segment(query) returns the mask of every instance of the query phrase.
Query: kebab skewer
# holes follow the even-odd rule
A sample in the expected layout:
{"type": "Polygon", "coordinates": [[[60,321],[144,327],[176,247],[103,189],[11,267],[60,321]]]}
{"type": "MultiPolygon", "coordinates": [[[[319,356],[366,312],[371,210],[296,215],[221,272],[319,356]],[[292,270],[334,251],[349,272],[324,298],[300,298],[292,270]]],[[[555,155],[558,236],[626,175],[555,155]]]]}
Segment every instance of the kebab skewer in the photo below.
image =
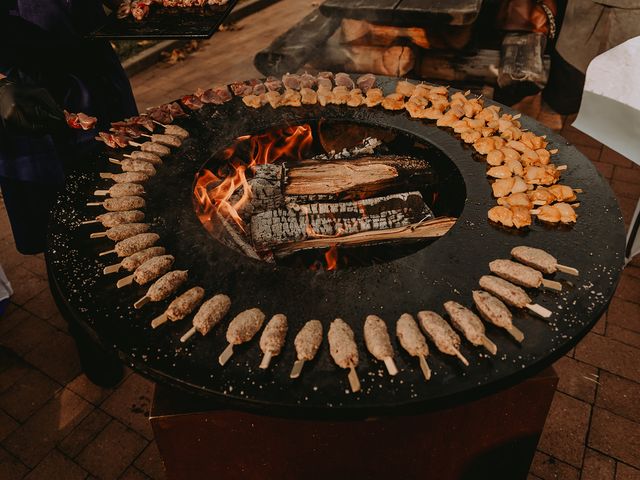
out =
{"type": "Polygon", "coordinates": [[[572,275],[577,276],[579,275],[578,269],[571,267],[559,264],[556,258],[543,250],[526,246],[520,246],[512,248],[511,255],[520,262],[547,274],[552,274],[558,271],[572,275]]]}
{"type": "Polygon", "coordinates": [[[231,300],[227,295],[221,294],[217,294],[202,304],[200,308],[193,319],[193,325],[179,340],[184,343],[193,335],[197,332],[204,336],[216,325],[220,322],[229,311],[231,304],[231,300]]]}
{"type": "Polygon", "coordinates": [[[196,286],[188,290],[173,300],[163,314],[155,318],[151,323],[151,327],[155,329],[156,328],[169,320],[173,322],[181,320],[194,311],[203,299],[205,292],[202,287],[196,286]]]}
{"type": "Polygon", "coordinates": [[[97,223],[101,223],[106,228],[112,228],[119,225],[133,223],[138,223],[144,220],[145,216],[143,212],[136,210],[132,210],[128,211],[110,212],[99,215],[93,220],[89,220],[81,222],[82,225],[97,223]]]}
{"type": "Polygon", "coordinates": [[[133,271],[143,263],[152,258],[166,254],[165,253],[165,248],[160,246],[153,246],[135,253],[130,256],[125,258],[119,263],[104,268],[103,274],[117,273],[121,268],[123,268],[128,271],[133,271]]]}
{"type": "Polygon", "coordinates": [[[494,356],[497,352],[497,346],[487,337],[483,323],[472,311],[455,301],[448,301],[443,305],[448,314],[454,327],[460,331],[470,343],[476,346],[482,346],[494,356]]]}
{"type": "Polygon", "coordinates": [[[145,207],[145,202],[144,198],[137,196],[122,196],[124,197],[108,198],[101,202],[91,202],[87,203],[87,206],[103,206],[108,211],[124,211],[140,209],[145,207]]]}
{"type": "Polygon", "coordinates": [[[177,148],[181,146],[182,142],[180,138],[176,136],[165,134],[140,134],[143,136],[151,139],[151,142],[169,147],[177,148]]]}
{"type": "Polygon", "coordinates": [[[484,274],[480,279],[479,283],[481,288],[494,295],[507,304],[519,308],[526,308],[532,312],[544,318],[549,318],[552,314],[552,312],[540,305],[532,303],[532,300],[523,289],[501,278],[484,274]]]}
{"type": "Polygon", "coordinates": [[[146,142],[141,144],[133,141],[129,141],[129,145],[140,148],[142,151],[149,152],[153,153],[161,157],[167,156],[171,153],[170,149],[165,145],[153,142],[146,142]]]}
{"type": "Polygon", "coordinates": [[[259,344],[264,355],[259,367],[262,369],[266,369],[269,367],[272,357],[276,356],[280,354],[285,343],[285,340],[288,328],[287,317],[282,314],[275,314],[267,324],[262,333],[259,344]]]}
{"type": "Polygon", "coordinates": [[[122,155],[125,157],[131,159],[144,161],[153,164],[154,166],[161,165],[163,162],[160,156],[152,152],[139,150],[135,150],[130,153],[122,155]]]}
{"type": "Polygon", "coordinates": [[[391,343],[389,334],[385,322],[379,317],[374,315],[370,315],[366,317],[364,325],[364,337],[366,346],[370,353],[377,359],[384,362],[389,374],[393,376],[397,374],[398,370],[393,359],[393,349],[391,343]]]}
{"type": "Polygon", "coordinates": [[[540,271],[534,269],[528,266],[505,259],[498,259],[489,263],[489,267],[492,273],[517,285],[528,288],[539,288],[543,286],[546,288],[558,291],[562,291],[562,284],[552,280],[545,279],[540,271]]]}
{"type": "Polygon", "coordinates": [[[117,242],[138,234],[149,232],[151,225],[147,223],[130,223],[128,224],[123,224],[115,226],[103,232],[97,232],[90,234],[90,238],[99,238],[106,237],[111,240],[117,242]]]}
{"type": "Polygon", "coordinates": [[[161,301],[167,298],[178,290],[183,283],[188,279],[188,271],[175,270],[165,274],[153,283],[143,297],[134,303],[135,309],[140,309],[150,301],[155,302],[161,301]]]}
{"type": "Polygon", "coordinates": [[[108,172],[100,172],[100,177],[104,179],[108,179],[112,180],[116,183],[143,183],[150,179],[148,175],[142,172],[125,172],[116,174],[108,172]]]}
{"type": "Polygon", "coordinates": [[[337,317],[331,324],[328,333],[328,340],[330,349],[330,353],[335,363],[340,367],[344,369],[349,369],[348,378],[352,392],[358,392],[361,387],[355,368],[357,367],[359,359],[353,331],[346,322],[337,317]]]}
{"type": "Polygon", "coordinates": [[[177,137],[183,140],[189,137],[190,135],[188,131],[177,125],[171,124],[164,124],[154,120],[154,124],[155,123],[164,128],[164,134],[171,135],[177,137]]]}
{"type": "Polygon", "coordinates": [[[472,294],[474,302],[482,318],[488,322],[506,330],[514,339],[521,343],[524,339],[524,334],[516,327],[512,324],[512,315],[504,303],[500,300],[487,292],[479,290],[474,290],[472,294]]]}
{"type": "Polygon", "coordinates": [[[172,255],[162,255],[160,256],[153,257],[147,260],[135,269],[134,273],[119,280],[116,285],[118,289],[131,284],[135,281],[139,285],[144,285],[156,279],[170,271],[175,259],[172,255]]]}
{"type": "Polygon", "coordinates": [[[228,345],[219,357],[220,366],[224,366],[232,356],[234,345],[238,345],[250,341],[260,329],[265,319],[265,315],[259,308],[254,308],[244,311],[237,315],[229,324],[226,334],[228,345]]]}
{"type": "Polygon", "coordinates": [[[100,253],[99,256],[103,256],[112,253],[116,253],[118,257],[127,257],[141,250],[154,246],[156,242],[160,239],[159,235],[152,233],[142,233],[128,238],[116,243],[114,249],[112,250],[100,253]]]}
{"type": "Polygon", "coordinates": [[[296,350],[297,358],[290,374],[290,378],[298,378],[306,361],[311,361],[316,355],[323,338],[323,330],[322,323],[318,320],[309,320],[302,328],[295,337],[294,343],[296,350]]]}
{"type": "Polygon", "coordinates": [[[123,172],[137,172],[145,174],[149,177],[154,176],[157,172],[153,164],[145,160],[133,159],[126,158],[122,160],[120,160],[113,158],[109,158],[109,162],[118,165],[122,168],[123,172]]]}
{"type": "Polygon", "coordinates": [[[461,340],[459,336],[441,316],[434,312],[430,311],[420,311],[417,315],[422,328],[431,341],[435,344],[439,351],[448,355],[455,356],[466,366],[470,365],[468,361],[459,351],[461,340]]]}
{"type": "Polygon", "coordinates": [[[411,315],[404,313],[398,320],[396,326],[396,334],[402,347],[411,355],[419,358],[419,363],[425,379],[428,381],[431,377],[431,370],[427,363],[426,359],[429,353],[428,345],[415,320],[411,315]]]}
{"type": "Polygon", "coordinates": [[[112,198],[116,198],[130,196],[137,196],[144,195],[145,191],[143,186],[137,183],[116,183],[107,190],[98,190],[94,191],[94,195],[99,196],[109,196],[112,198]]]}

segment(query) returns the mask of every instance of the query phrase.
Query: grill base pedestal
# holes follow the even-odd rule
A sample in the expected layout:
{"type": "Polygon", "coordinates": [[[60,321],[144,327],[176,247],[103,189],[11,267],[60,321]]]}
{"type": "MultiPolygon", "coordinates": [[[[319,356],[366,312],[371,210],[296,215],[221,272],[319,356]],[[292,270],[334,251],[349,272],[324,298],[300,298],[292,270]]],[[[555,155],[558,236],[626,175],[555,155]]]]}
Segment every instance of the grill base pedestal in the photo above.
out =
{"type": "Polygon", "coordinates": [[[558,380],[552,367],[517,385],[476,401],[420,415],[370,418],[340,422],[287,419],[258,415],[218,408],[210,401],[195,399],[157,384],[150,418],[156,441],[166,469],[168,479],[198,479],[205,478],[230,479],[345,479],[349,478],[386,479],[392,478],[413,479],[436,478],[444,480],[455,479],[525,479],[547,416],[558,380]]]}

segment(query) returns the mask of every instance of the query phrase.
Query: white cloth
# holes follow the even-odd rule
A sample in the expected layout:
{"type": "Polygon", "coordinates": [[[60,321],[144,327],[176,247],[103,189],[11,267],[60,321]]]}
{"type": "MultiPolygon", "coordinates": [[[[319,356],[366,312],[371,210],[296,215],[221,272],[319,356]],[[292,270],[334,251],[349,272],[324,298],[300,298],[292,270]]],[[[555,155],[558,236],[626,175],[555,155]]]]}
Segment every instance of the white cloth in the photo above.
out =
{"type": "Polygon", "coordinates": [[[12,287],[1,265],[0,266],[0,302],[10,297],[13,293],[12,287]]]}

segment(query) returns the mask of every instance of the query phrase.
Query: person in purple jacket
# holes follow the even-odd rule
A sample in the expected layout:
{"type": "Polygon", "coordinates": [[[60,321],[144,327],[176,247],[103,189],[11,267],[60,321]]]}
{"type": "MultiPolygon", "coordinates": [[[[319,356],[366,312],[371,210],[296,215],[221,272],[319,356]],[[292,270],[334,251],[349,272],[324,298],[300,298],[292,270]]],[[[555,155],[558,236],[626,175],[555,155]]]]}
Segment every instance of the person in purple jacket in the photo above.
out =
{"type": "Polygon", "coordinates": [[[48,214],[57,192],[63,186],[65,169],[90,158],[97,145],[93,139],[97,130],[82,131],[67,129],[62,109],[72,112],[82,112],[98,118],[97,129],[106,130],[111,122],[138,114],[128,80],[115,53],[107,41],[86,39],[86,35],[100,25],[106,16],[100,0],[0,0],[0,184],[17,248],[23,255],[45,251],[48,214]]]}

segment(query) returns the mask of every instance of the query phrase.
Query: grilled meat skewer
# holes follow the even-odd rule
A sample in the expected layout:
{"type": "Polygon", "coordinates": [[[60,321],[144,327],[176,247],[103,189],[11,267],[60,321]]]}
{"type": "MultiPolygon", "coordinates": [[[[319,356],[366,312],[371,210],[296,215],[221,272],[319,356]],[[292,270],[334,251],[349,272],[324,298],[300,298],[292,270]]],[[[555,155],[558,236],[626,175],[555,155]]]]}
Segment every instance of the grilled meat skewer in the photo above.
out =
{"type": "Polygon", "coordinates": [[[116,212],[141,209],[145,207],[145,201],[142,197],[136,196],[122,196],[124,197],[112,198],[108,198],[101,202],[91,202],[87,203],[87,206],[103,206],[108,211],[116,212]]]}
{"type": "Polygon", "coordinates": [[[268,368],[272,357],[279,355],[284,345],[288,328],[286,315],[281,314],[275,314],[265,327],[261,336],[259,344],[264,355],[260,367],[262,370],[268,368]]]}
{"type": "Polygon", "coordinates": [[[159,235],[152,233],[142,233],[116,243],[114,249],[110,251],[100,253],[99,255],[101,256],[112,253],[116,253],[118,257],[127,257],[141,250],[143,250],[152,246],[160,239],[159,235]]]}
{"type": "Polygon", "coordinates": [[[309,320],[302,328],[295,337],[294,343],[297,354],[297,359],[290,374],[290,378],[298,378],[303,368],[304,362],[313,360],[317,352],[322,341],[323,333],[322,323],[317,320],[309,320]]]}
{"type": "Polygon", "coordinates": [[[380,317],[374,315],[370,315],[366,317],[364,325],[364,333],[365,343],[370,353],[377,359],[384,362],[388,372],[392,376],[396,375],[398,371],[393,358],[393,350],[386,324],[380,317]]]}
{"type": "Polygon", "coordinates": [[[177,148],[181,146],[182,142],[179,137],[167,134],[143,134],[143,136],[150,138],[151,142],[165,146],[177,148]]]}
{"type": "Polygon", "coordinates": [[[474,302],[482,318],[495,325],[506,330],[514,339],[521,343],[524,338],[524,334],[516,327],[512,324],[512,315],[504,303],[500,300],[487,292],[478,290],[474,290],[472,294],[474,302]]]}
{"type": "Polygon", "coordinates": [[[227,295],[221,294],[217,294],[202,304],[200,308],[193,319],[193,327],[180,338],[180,341],[184,343],[197,331],[203,336],[207,334],[215,325],[219,323],[228,312],[231,305],[231,300],[227,295]]]}
{"type": "Polygon", "coordinates": [[[155,328],[169,320],[173,322],[181,320],[191,313],[199,305],[203,298],[205,292],[203,288],[196,286],[188,290],[173,300],[163,314],[154,319],[151,323],[152,328],[155,328]]]}
{"type": "Polygon", "coordinates": [[[158,278],[168,272],[171,268],[175,260],[175,258],[171,255],[162,255],[160,256],[152,257],[137,267],[133,274],[119,280],[116,285],[119,288],[129,285],[134,281],[139,285],[144,285],[158,278]]]}
{"type": "Polygon", "coordinates": [[[396,334],[402,347],[411,355],[419,358],[420,366],[426,381],[431,378],[431,371],[426,361],[429,351],[427,343],[414,318],[409,314],[404,313],[398,320],[396,326],[396,334]]]}
{"type": "Polygon", "coordinates": [[[430,311],[420,311],[417,315],[422,328],[431,341],[435,344],[439,351],[448,355],[456,356],[465,366],[469,365],[467,359],[461,354],[459,350],[461,342],[460,338],[446,321],[441,316],[434,312],[430,311]]]}
{"type": "Polygon", "coordinates": [[[265,319],[265,315],[259,308],[254,308],[244,311],[237,315],[229,324],[226,334],[228,345],[219,357],[220,366],[224,366],[233,354],[233,346],[248,342],[253,338],[263,325],[265,319]]]}
{"type": "Polygon", "coordinates": [[[177,125],[171,124],[165,124],[158,122],[154,120],[154,122],[161,126],[165,129],[164,134],[171,135],[177,137],[183,140],[189,137],[190,135],[188,131],[177,125]]]}
{"type": "Polygon", "coordinates": [[[532,300],[523,289],[501,278],[493,276],[486,275],[481,277],[479,283],[481,288],[494,295],[507,304],[519,308],[526,308],[544,318],[549,318],[552,312],[541,306],[536,304],[532,304],[532,300]]]}
{"type": "Polygon", "coordinates": [[[130,256],[123,259],[120,263],[113,265],[104,268],[103,273],[105,274],[116,273],[122,268],[128,271],[133,271],[143,263],[152,258],[158,256],[165,254],[165,247],[156,246],[145,249],[135,253],[130,256]]]}
{"type": "Polygon", "coordinates": [[[150,301],[156,302],[164,300],[177,291],[180,287],[188,278],[188,272],[186,271],[175,270],[165,274],[153,283],[148,290],[144,297],[134,303],[134,306],[137,310],[141,308],[150,301]]]}
{"type": "Polygon", "coordinates": [[[139,234],[148,232],[151,226],[149,223],[130,223],[115,226],[104,232],[98,232],[90,234],[90,238],[97,238],[106,237],[111,240],[117,242],[133,236],[139,234]]]}
{"type": "Polygon", "coordinates": [[[552,274],[558,271],[576,276],[580,275],[577,269],[558,264],[557,259],[543,250],[531,247],[523,246],[513,247],[511,251],[511,255],[520,262],[547,274],[552,274]]]}
{"type": "Polygon", "coordinates": [[[562,285],[558,282],[543,278],[542,273],[528,266],[505,259],[498,259],[490,262],[489,267],[492,273],[515,284],[529,288],[539,288],[542,286],[558,291],[562,291],[562,285]]]}
{"type": "Polygon", "coordinates": [[[145,216],[143,212],[136,210],[130,210],[132,211],[109,212],[97,216],[95,220],[92,220],[81,222],[83,224],[101,223],[106,228],[111,228],[119,225],[142,222],[145,216]]]}
{"type": "Polygon", "coordinates": [[[171,152],[167,146],[154,142],[146,142],[142,144],[136,142],[131,141],[129,142],[130,146],[139,147],[142,151],[154,153],[160,157],[168,156],[171,152]]]}
{"type": "Polygon", "coordinates": [[[467,340],[476,346],[482,346],[494,356],[497,352],[497,347],[486,335],[484,326],[480,318],[471,311],[462,305],[454,301],[447,301],[444,306],[455,328],[462,332],[467,340]]]}
{"type": "Polygon", "coordinates": [[[104,172],[100,173],[100,177],[104,179],[110,179],[117,183],[142,183],[146,182],[149,178],[149,176],[142,172],[125,172],[116,174],[104,172]]]}
{"type": "Polygon", "coordinates": [[[147,162],[155,166],[163,164],[163,162],[160,156],[150,151],[135,150],[128,154],[124,154],[124,157],[131,159],[143,161],[147,162]]]}
{"type": "Polygon", "coordinates": [[[156,175],[156,170],[153,164],[146,161],[135,159],[131,159],[127,158],[120,160],[113,158],[109,158],[109,162],[118,165],[122,168],[123,172],[127,173],[131,172],[142,173],[150,177],[156,175]]]}
{"type": "Polygon", "coordinates": [[[108,195],[112,198],[124,197],[129,196],[137,196],[144,195],[145,191],[143,186],[137,183],[116,183],[107,190],[96,190],[93,195],[100,196],[106,196],[108,195]]]}
{"type": "Polygon", "coordinates": [[[357,346],[355,342],[353,331],[346,322],[337,317],[331,324],[328,333],[328,340],[330,349],[330,353],[334,361],[339,367],[350,370],[348,377],[352,392],[358,392],[360,389],[360,383],[355,370],[359,360],[357,346]]]}

